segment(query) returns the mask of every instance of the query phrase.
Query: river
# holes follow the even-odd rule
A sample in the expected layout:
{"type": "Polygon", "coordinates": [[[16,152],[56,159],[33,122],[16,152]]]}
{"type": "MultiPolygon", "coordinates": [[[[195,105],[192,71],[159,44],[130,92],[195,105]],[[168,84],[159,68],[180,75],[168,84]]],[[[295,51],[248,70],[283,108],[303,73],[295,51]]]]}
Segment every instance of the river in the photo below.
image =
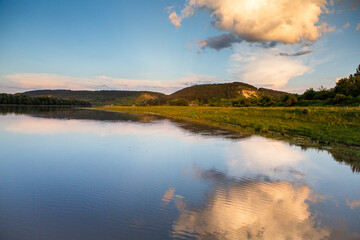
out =
{"type": "Polygon", "coordinates": [[[327,151],[295,146],[282,141],[236,133],[205,126],[153,116],[135,115],[79,109],[57,108],[1,108],[0,121],[0,240],[10,240],[147,239],[303,239],[360,239],[360,174],[350,166],[339,162],[327,151]]]}

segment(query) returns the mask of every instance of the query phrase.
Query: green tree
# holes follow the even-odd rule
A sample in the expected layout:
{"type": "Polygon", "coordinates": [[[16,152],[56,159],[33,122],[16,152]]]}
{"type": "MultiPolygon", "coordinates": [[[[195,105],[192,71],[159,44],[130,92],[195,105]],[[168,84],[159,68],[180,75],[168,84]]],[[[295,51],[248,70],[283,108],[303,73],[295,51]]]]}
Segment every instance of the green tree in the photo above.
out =
{"type": "Polygon", "coordinates": [[[360,76],[360,63],[358,67],[359,68],[357,68],[355,73],[354,76],[360,76]]]}
{"type": "Polygon", "coordinates": [[[316,92],[313,88],[309,88],[311,89],[307,89],[301,96],[302,99],[309,100],[313,100],[315,98],[316,92]]]}
{"type": "Polygon", "coordinates": [[[297,97],[295,95],[291,94],[283,94],[282,96],[281,94],[280,100],[283,104],[285,107],[289,107],[295,105],[298,101],[297,97]]]}

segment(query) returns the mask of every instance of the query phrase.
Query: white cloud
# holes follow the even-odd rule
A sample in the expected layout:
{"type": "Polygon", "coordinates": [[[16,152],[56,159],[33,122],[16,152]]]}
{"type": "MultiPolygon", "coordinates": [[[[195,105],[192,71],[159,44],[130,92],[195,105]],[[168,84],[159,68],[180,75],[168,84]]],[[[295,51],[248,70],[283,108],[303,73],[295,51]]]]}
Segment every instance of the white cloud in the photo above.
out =
{"type": "Polygon", "coordinates": [[[230,62],[229,73],[236,79],[243,82],[254,85],[258,87],[263,87],[275,89],[281,89],[288,83],[290,79],[300,76],[310,71],[310,67],[305,65],[300,58],[306,57],[304,56],[298,57],[294,59],[284,55],[283,52],[287,51],[283,49],[273,48],[269,49],[259,48],[249,48],[245,43],[237,46],[234,53],[230,58],[230,62]]]}
{"type": "Polygon", "coordinates": [[[315,41],[321,36],[322,32],[329,32],[334,28],[324,28],[326,22],[319,26],[319,18],[322,13],[326,13],[327,0],[258,0],[197,0],[187,0],[185,7],[181,12],[179,17],[174,10],[169,16],[170,20],[176,27],[180,27],[183,19],[194,14],[195,10],[205,8],[211,12],[211,16],[215,18],[215,26],[220,29],[228,31],[239,36],[243,39],[249,42],[274,41],[279,41],[285,43],[294,43],[304,41],[315,41]]]}
{"type": "Polygon", "coordinates": [[[175,81],[146,80],[136,79],[113,78],[105,76],[100,76],[93,78],[82,78],[66,76],[62,76],[53,74],[14,74],[10,75],[4,76],[0,78],[0,89],[11,89],[7,92],[17,92],[40,89],[61,89],[84,90],[107,90],[111,89],[122,90],[136,90],[157,91],[165,93],[171,93],[185,87],[197,84],[213,83],[216,81],[215,77],[206,75],[199,75],[193,74],[175,81]]]}
{"type": "Polygon", "coordinates": [[[346,29],[350,26],[350,23],[348,22],[342,27],[346,29]]]}
{"type": "Polygon", "coordinates": [[[356,27],[356,30],[359,31],[360,29],[360,23],[358,23],[356,27]]]}

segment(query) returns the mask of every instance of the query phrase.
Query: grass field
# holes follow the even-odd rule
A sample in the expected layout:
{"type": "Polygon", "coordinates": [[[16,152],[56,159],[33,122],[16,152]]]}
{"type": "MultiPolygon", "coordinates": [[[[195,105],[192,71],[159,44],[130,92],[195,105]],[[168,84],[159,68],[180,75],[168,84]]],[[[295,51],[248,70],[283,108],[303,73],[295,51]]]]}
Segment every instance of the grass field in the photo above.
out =
{"type": "Polygon", "coordinates": [[[167,117],[199,122],[211,125],[243,132],[262,135],[303,136],[310,138],[311,140],[326,144],[337,143],[348,145],[360,146],[360,107],[345,108],[335,107],[290,107],[262,108],[258,107],[244,108],[194,107],[165,106],[153,107],[155,106],[142,107],[104,106],[97,109],[130,113],[149,114],[156,114],[167,117]]]}

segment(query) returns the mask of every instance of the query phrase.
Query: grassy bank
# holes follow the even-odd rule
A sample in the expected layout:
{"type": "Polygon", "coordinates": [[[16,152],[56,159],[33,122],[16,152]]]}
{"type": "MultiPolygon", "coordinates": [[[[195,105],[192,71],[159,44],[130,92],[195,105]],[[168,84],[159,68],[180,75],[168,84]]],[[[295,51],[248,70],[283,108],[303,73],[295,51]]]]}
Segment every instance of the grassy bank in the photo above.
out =
{"type": "Polygon", "coordinates": [[[102,110],[126,112],[127,113],[156,114],[172,118],[189,120],[253,134],[267,135],[298,136],[304,136],[318,142],[327,144],[338,143],[349,145],[360,146],[360,107],[349,108],[329,107],[312,107],[302,108],[296,107],[286,108],[282,107],[272,108],[234,108],[200,107],[178,107],[164,106],[156,107],[152,106],[146,107],[135,107],[108,106],[96,108],[102,110]]]}

